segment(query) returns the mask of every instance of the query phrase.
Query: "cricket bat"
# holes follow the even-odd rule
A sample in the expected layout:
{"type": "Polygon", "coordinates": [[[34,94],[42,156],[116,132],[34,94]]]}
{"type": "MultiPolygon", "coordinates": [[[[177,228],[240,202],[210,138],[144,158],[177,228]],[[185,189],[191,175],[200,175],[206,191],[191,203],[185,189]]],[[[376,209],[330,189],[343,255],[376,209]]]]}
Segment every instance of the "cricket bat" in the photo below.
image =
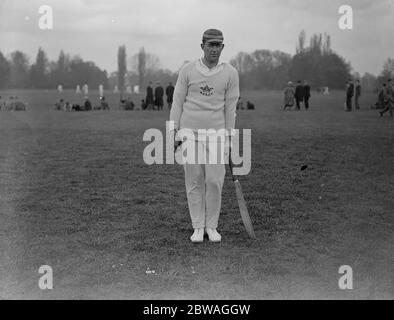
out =
{"type": "Polygon", "coordinates": [[[231,174],[235,187],[237,200],[242,220],[246,230],[248,234],[252,239],[256,239],[256,237],[250,217],[248,211],[244,197],[241,185],[238,179],[236,179],[233,173],[233,164],[231,158],[231,147],[229,150],[229,165],[231,174]]]}

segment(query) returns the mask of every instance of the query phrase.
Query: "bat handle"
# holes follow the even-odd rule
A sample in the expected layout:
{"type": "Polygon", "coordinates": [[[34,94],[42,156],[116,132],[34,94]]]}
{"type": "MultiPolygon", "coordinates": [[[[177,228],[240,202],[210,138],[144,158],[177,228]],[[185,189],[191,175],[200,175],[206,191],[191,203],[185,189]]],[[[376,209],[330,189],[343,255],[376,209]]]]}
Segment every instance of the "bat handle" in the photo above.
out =
{"type": "Polygon", "coordinates": [[[231,155],[231,136],[229,136],[229,165],[231,176],[233,181],[237,181],[236,180],[233,173],[233,165],[231,155]]]}

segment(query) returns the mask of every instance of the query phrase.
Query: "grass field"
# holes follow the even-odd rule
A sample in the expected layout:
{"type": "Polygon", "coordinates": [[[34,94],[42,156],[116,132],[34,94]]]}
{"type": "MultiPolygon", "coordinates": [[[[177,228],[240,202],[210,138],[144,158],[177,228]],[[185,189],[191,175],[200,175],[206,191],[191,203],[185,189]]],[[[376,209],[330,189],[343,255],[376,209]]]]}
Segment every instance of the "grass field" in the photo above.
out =
{"type": "MultiPolygon", "coordinates": [[[[362,99],[362,110],[349,113],[343,111],[343,92],[333,92],[329,97],[313,93],[310,112],[281,111],[282,95],[277,92],[242,92],[243,99],[254,101],[257,110],[238,112],[237,128],[252,128],[252,171],[240,179],[258,239],[249,239],[242,225],[231,179],[226,175],[219,229],[223,238],[222,243],[194,245],[188,240],[192,232],[184,187],[183,168],[178,165],[145,165],[142,156],[146,144],[142,140],[143,132],[150,127],[164,130],[169,111],[101,111],[73,113],[54,111],[52,106],[58,97],[54,91],[25,91],[21,92],[6,92],[5,96],[16,94],[31,105],[31,110],[24,112],[0,112],[0,298],[70,299],[309,299],[392,299],[394,295],[394,223],[394,120],[388,116],[382,118],[368,106],[375,101],[375,96],[366,94],[362,99]],[[338,288],[338,267],[349,264],[353,270],[353,290],[343,291],[338,288]],[[38,287],[40,265],[50,265],[53,269],[54,289],[43,291],[38,287]],[[302,165],[309,165],[305,171],[300,170],[302,165]]],[[[110,105],[116,101],[116,96],[108,95],[110,105]]],[[[72,92],[64,92],[68,100],[75,96],[72,92]]]]}

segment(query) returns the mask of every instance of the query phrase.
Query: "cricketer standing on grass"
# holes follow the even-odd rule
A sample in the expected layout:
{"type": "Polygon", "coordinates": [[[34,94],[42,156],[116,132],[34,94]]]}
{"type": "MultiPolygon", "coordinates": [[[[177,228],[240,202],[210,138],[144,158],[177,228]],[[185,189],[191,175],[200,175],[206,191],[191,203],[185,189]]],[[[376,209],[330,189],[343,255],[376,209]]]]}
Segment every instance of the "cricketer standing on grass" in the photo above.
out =
{"type": "Polygon", "coordinates": [[[304,87],[301,82],[300,79],[297,83],[294,96],[295,96],[296,104],[296,110],[300,110],[300,103],[304,101],[304,97],[305,93],[304,91],[304,87]]]}
{"type": "MultiPolygon", "coordinates": [[[[206,158],[212,150],[207,140],[207,135],[196,134],[199,129],[210,129],[221,130],[225,132],[225,139],[218,141],[215,150],[225,148],[228,157],[229,137],[235,126],[236,106],[239,96],[239,78],[237,70],[228,63],[219,62],[220,55],[224,47],[222,31],[214,29],[204,31],[201,47],[204,53],[203,58],[185,64],[180,71],[175,88],[170,116],[170,121],[174,122],[175,130],[184,129],[192,130],[195,134],[195,138],[193,142],[196,146],[197,158],[206,158]]],[[[221,208],[222,190],[225,174],[225,162],[218,161],[214,163],[201,164],[197,162],[184,164],[186,190],[190,215],[194,232],[190,239],[194,242],[203,242],[205,231],[211,242],[221,242],[221,236],[217,231],[219,217],[221,208]]],[[[183,147],[189,142],[185,141],[183,147]]]]}
{"type": "Polygon", "coordinates": [[[348,80],[346,84],[346,111],[348,112],[352,111],[352,98],[354,93],[354,89],[353,84],[351,80],[348,80]]]}
{"type": "Polygon", "coordinates": [[[359,100],[361,96],[361,85],[359,80],[356,80],[355,93],[355,107],[358,111],[360,108],[359,100]]]}
{"type": "Polygon", "coordinates": [[[304,105],[306,110],[310,109],[309,108],[309,100],[311,96],[310,90],[312,89],[306,80],[304,80],[304,105]]]}
{"type": "Polygon", "coordinates": [[[169,84],[166,88],[166,92],[168,108],[170,110],[172,105],[173,99],[174,89],[174,85],[173,87],[172,82],[169,82],[169,84]]]}

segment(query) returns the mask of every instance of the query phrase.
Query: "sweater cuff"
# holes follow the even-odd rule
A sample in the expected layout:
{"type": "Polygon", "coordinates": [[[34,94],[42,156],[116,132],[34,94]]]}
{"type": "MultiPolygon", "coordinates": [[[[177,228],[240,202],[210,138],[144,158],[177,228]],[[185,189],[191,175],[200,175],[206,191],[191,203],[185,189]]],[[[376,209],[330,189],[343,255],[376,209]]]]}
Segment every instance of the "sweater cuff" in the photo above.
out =
{"type": "Polygon", "coordinates": [[[169,129],[168,127],[169,132],[176,131],[180,130],[179,129],[179,125],[173,120],[170,120],[169,123],[169,129]]]}

